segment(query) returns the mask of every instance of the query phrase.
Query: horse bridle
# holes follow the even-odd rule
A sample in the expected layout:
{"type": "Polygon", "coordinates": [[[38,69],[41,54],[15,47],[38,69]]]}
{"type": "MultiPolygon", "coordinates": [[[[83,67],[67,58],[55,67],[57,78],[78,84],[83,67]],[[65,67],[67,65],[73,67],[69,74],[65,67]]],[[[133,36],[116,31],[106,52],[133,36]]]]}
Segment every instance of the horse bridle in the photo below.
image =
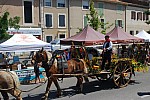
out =
{"type": "MultiPolygon", "coordinates": [[[[51,68],[52,64],[53,65],[55,58],[55,56],[52,56],[50,60],[48,62],[48,58],[47,55],[45,59],[44,56],[43,52],[46,52],[44,51],[40,52],[39,50],[37,53],[36,51],[36,58],[41,57],[42,57],[41,63],[42,61],[42,67],[46,68],[44,67],[46,66],[48,68],[51,68]],[[48,67],[48,66],[49,66],[49,67],[48,67]]],[[[39,61],[35,60],[36,63],[39,63],[39,61]]]]}

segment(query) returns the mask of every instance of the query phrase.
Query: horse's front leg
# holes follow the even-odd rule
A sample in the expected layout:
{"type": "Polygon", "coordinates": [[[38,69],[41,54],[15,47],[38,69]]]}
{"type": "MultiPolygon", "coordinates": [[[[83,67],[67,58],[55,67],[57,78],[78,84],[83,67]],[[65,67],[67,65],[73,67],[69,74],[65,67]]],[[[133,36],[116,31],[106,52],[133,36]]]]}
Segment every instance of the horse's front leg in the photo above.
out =
{"type": "Polygon", "coordinates": [[[77,90],[78,93],[81,93],[83,90],[83,77],[81,76],[77,76],[77,84],[76,85],[78,89],[77,90]]]}
{"type": "Polygon", "coordinates": [[[47,100],[48,98],[48,96],[52,82],[52,78],[48,78],[48,81],[45,94],[44,95],[42,98],[42,100],[47,100]]]}
{"type": "MultiPolygon", "coordinates": [[[[3,91],[1,91],[2,97],[3,95],[4,100],[9,100],[9,96],[8,96],[7,92],[3,91]]],[[[1,99],[0,98],[0,100],[1,100],[1,99]]]]}
{"type": "Polygon", "coordinates": [[[53,81],[57,89],[57,97],[61,96],[62,94],[59,84],[56,77],[53,77],[53,81]]]}

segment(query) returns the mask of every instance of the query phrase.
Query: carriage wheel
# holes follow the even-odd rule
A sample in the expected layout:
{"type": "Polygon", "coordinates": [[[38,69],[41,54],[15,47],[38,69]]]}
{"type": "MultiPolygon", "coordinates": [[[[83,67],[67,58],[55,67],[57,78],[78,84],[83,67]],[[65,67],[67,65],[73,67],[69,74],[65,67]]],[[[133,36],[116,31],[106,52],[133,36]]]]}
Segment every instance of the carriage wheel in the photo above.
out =
{"type": "Polygon", "coordinates": [[[127,86],[131,79],[132,75],[132,67],[131,67],[129,62],[125,62],[121,61],[123,62],[119,62],[116,66],[113,72],[113,77],[114,83],[117,84],[115,85],[119,87],[123,87],[127,86]]]}

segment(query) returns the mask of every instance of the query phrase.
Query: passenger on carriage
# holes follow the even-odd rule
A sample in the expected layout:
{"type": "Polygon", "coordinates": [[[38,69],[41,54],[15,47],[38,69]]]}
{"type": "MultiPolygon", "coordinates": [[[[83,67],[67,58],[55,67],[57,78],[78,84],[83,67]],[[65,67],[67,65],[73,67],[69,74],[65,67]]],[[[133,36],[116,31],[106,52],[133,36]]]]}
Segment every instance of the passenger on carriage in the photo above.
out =
{"type": "Polygon", "coordinates": [[[74,45],[72,45],[70,49],[70,59],[75,58],[77,58],[77,54],[76,49],[74,45]]]}
{"type": "Polygon", "coordinates": [[[109,38],[109,36],[105,36],[105,41],[103,45],[103,49],[102,60],[102,66],[101,67],[102,71],[106,71],[106,70],[110,69],[111,60],[112,50],[112,43],[109,38]],[[108,66],[105,65],[106,61],[108,61],[108,66]]]}
{"type": "Polygon", "coordinates": [[[80,47],[82,48],[79,48],[80,59],[85,59],[85,52],[84,48],[80,47]]]}

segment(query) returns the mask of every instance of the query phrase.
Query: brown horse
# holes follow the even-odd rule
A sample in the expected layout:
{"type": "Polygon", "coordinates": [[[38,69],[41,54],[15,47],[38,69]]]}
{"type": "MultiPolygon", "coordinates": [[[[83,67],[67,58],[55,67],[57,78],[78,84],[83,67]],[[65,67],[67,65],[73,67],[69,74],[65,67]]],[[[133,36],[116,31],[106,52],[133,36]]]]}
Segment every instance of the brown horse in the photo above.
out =
{"type": "MultiPolygon", "coordinates": [[[[14,72],[12,72],[0,71],[0,91],[4,99],[5,100],[9,100],[9,97],[7,93],[9,93],[14,96],[17,100],[22,100],[21,94],[21,90],[19,89],[18,88],[20,84],[19,79],[16,73],[14,72]]],[[[0,99],[1,100],[1,97],[0,99]]]]}
{"type": "MultiPolygon", "coordinates": [[[[58,66],[58,61],[56,56],[58,55],[55,53],[52,54],[52,53],[47,52],[42,49],[43,50],[41,50],[37,52],[36,53],[33,57],[32,59],[32,63],[33,61],[35,65],[40,64],[41,64],[41,67],[45,68],[46,74],[47,78],[48,76],[48,81],[45,94],[43,94],[45,95],[41,98],[45,100],[49,97],[48,96],[52,82],[54,82],[55,85],[57,89],[57,96],[60,96],[61,94],[61,90],[57,80],[60,77],[65,77],[65,75],[62,74],[66,74],[72,74],[76,73],[76,74],[80,73],[85,74],[87,73],[86,62],[85,64],[84,60],[79,60],[81,59],[75,60],[77,59],[72,59],[67,61],[67,68],[63,68],[64,70],[59,69],[58,66]],[[61,76],[53,75],[55,74],[61,74],[63,75],[61,76]]],[[[77,82],[76,86],[78,87],[78,92],[82,92],[83,84],[83,79],[82,75],[75,76],[77,77],[77,82]]]]}

